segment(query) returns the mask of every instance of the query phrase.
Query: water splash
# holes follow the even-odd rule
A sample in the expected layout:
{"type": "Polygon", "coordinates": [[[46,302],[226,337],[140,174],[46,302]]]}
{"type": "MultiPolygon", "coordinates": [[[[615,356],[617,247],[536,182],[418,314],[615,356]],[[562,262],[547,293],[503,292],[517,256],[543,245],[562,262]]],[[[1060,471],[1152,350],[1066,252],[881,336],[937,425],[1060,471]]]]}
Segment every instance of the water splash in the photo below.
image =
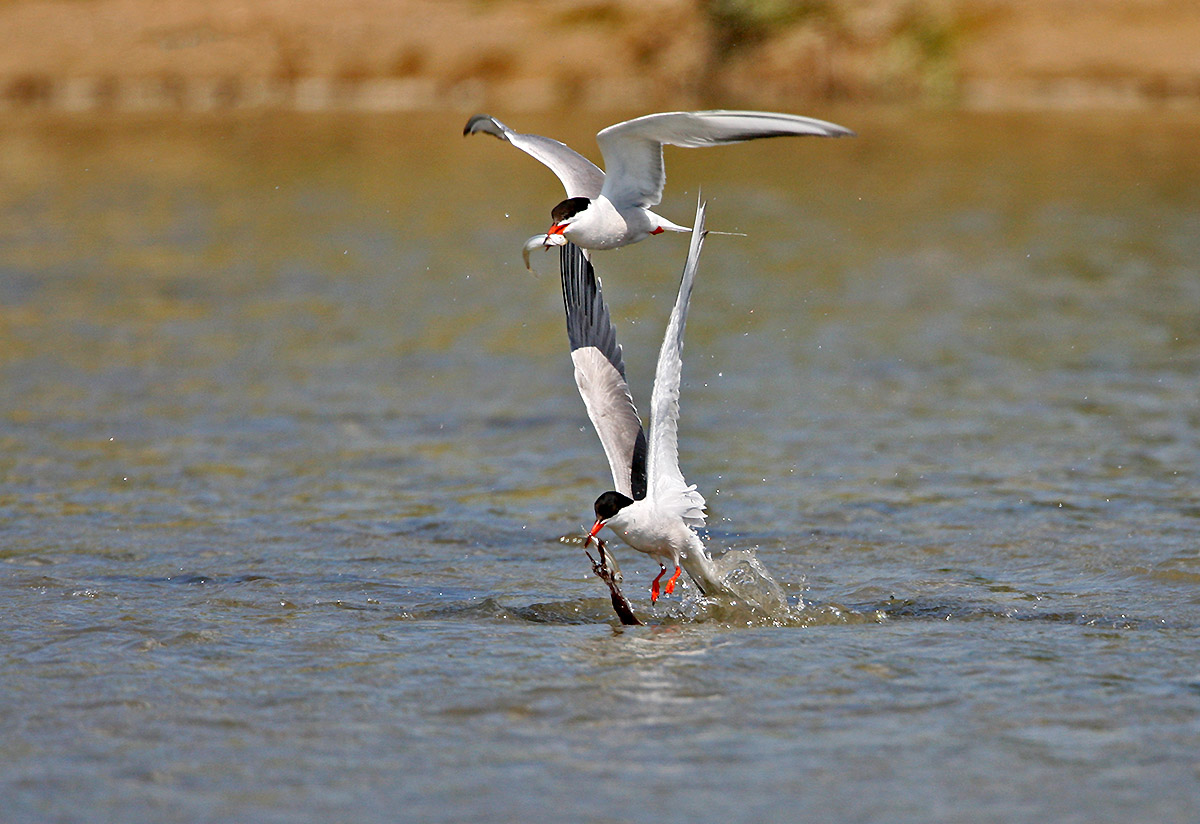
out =
{"type": "Polygon", "coordinates": [[[787,598],[782,588],[765,567],[752,549],[727,551],[713,561],[720,573],[722,582],[743,605],[767,615],[774,615],[791,610],[787,598]]]}
{"type": "Polygon", "coordinates": [[[687,596],[671,616],[686,622],[714,622],[727,625],[766,626],[794,626],[808,623],[811,617],[802,598],[791,603],[783,588],[768,571],[751,548],[727,551],[713,560],[724,591],[707,595],[687,596]]]}

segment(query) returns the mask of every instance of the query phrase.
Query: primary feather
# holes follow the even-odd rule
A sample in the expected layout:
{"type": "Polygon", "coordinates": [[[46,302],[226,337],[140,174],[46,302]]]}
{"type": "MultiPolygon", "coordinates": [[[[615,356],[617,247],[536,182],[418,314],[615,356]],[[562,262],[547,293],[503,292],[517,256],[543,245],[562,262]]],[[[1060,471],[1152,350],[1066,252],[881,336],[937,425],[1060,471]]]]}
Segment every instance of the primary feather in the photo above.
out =
{"type": "Polygon", "coordinates": [[[610,466],[616,491],[636,500],[646,495],[646,438],[627,383],[621,347],[592,264],[579,247],[569,244],[560,249],[560,265],[567,330],[576,384],[590,419],[600,439],[610,466]]]}
{"type": "Polygon", "coordinates": [[[657,363],[651,402],[648,460],[648,496],[661,506],[672,509],[690,526],[702,526],[705,521],[705,501],[694,485],[687,484],[679,466],[678,443],[678,426],[683,340],[691,294],[705,237],[705,203],[700,203],[676,302],[672,311],[657,363]]]}
{"type": "Polygon", "coordinates": [[[598,133],[597,138],[605,163],[605,178],[602,194],[614,202],[648,208],[661,202],[665,181],[662,145],[671,145],[690,148],[730,144],[755,139],[784,136],[814,136],[833,137],[854,135],[851,130],[826,121],[795,115],[769,112],[712,110],[696,112],[674,112],[651,114],[608,127],[598,133]]]}

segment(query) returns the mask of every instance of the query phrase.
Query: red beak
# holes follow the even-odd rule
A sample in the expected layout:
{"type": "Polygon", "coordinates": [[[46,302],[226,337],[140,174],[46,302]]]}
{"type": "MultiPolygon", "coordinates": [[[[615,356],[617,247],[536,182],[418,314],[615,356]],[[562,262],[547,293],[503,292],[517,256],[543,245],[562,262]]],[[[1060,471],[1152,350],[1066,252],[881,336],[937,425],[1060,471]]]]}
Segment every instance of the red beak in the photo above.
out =
{"type": "Polygon", "coordinates": [[[601,520],[597,520],[585,540],[584,548],[586,549],[597,534],[604,526],[605,522],[601,520]]]}
{"type": "Polygon", "coordinates": [[[548,235],[563,234],[567,225],[560,223],[551,226],[547,233],[548,235]]]}

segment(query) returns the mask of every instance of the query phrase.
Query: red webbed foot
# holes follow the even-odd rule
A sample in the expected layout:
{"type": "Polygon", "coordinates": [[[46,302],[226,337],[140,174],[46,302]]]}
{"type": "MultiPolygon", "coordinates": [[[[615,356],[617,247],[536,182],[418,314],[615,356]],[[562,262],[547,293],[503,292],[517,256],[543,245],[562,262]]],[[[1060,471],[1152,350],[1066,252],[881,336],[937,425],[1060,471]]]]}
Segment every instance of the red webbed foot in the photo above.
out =
{"type": "MultiPolygon", "coordinates": [[[[666,572],[666,567],[661,567],[660,572],[653,581],[651,587],[651,598],[652,604],[656,602],[660,595],[660,580],[666,572]]],[[[670,593],[673,586],[673,584],[669,582],[667,592],[670,593]]]]}
{"type": "Polygon", "coordinates": [[[679,566],[676,566],[673,575],[667,582],[664,589],[666,594],[672,594],[674,590],[676,583],[680,576],[681,570],[679,566]]]}

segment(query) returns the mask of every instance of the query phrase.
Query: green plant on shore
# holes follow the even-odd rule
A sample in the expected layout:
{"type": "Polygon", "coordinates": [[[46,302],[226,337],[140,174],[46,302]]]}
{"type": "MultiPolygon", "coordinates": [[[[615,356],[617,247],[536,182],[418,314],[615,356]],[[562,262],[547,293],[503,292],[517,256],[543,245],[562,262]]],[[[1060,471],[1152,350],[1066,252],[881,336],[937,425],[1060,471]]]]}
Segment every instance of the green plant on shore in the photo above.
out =
{"type": "Polygon", "coordinates": [[[824,17],[829,14],[829,0],[703,0],[701,7],[712,24],[715,57],[720,60],[739,48],[754,45],[763,41],[775,30],[807,18],[824,17]]]}

